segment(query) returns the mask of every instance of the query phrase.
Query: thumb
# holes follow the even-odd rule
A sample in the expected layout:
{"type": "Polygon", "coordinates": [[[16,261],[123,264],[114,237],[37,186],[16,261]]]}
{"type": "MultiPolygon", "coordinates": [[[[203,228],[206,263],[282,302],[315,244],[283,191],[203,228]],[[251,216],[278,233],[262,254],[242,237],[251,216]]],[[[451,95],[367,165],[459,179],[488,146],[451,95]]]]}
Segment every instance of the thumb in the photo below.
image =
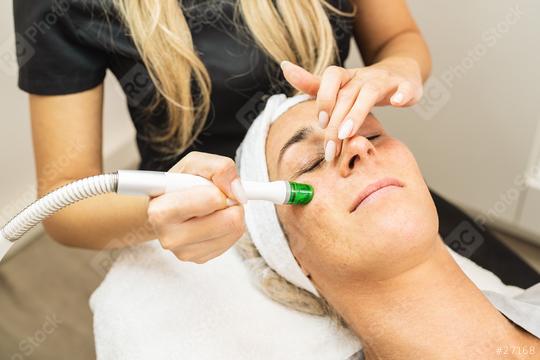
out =
{"type": "Polygon", "coordinates": [[[320,85],[320,79],[318,76],[314,75],[306,70],[300,66],[285,60],[280,63],[285,79],[296,89],[304,93],[314,96],[316,96],[320,85]]]}

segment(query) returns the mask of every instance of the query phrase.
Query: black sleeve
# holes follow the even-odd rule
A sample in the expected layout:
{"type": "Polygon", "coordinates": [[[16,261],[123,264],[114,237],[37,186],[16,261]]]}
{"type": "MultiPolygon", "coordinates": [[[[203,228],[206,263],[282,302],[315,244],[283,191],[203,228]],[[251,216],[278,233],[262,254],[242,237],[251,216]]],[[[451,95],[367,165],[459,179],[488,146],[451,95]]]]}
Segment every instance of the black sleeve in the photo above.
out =
{"type": "Polygon", "coordinates": [[[69,18],[70,8],[76,0],[13,0],[17,60],[19,67],[19,75],[18,84],[21,89],[27,92],[42,95],[59,95],[79,92],[95,87],[103,81],[107,67],[107,58],[106,53],[80,41],[75,28],[69,18]]]}

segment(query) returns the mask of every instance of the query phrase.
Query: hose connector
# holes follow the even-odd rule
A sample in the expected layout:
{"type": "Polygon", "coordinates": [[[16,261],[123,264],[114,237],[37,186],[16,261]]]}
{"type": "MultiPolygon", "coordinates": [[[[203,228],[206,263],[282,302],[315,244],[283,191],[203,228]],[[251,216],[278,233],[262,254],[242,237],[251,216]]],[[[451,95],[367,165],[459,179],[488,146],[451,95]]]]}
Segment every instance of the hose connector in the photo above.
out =
{"type": "Polygon", "coordinates": [[[304,205],[309,203],[313,198],[314,194],[314,190],[312,186],[308,184],[292,182],[288,182],[290,187],[288,199],[286,204],[299,205],[304,205]]]}

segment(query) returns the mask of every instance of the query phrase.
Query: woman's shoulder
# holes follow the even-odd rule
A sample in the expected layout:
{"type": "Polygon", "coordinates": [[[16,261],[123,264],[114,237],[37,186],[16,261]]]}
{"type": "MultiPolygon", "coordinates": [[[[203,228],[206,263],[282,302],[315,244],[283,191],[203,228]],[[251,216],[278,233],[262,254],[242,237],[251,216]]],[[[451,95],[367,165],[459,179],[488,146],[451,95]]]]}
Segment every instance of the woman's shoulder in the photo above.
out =
{"type": "Polygon", "coordinates": [[[99,21],[99,19],[113,18],[114,11],[113,0],[42,0],[38,1],[30,0],[18,0],[14,2],[13,9],[16,32],[30,37],[33,33],[38,33],[42,37],[49,35],[54,35],[60,32],[66,35],[71,35],[75,33],[79,27],[78,22],[86,23],[99,21]]]}
{"type": "Polygon", "coordinates": [[[85,29],[97,29],[98,17],[104,18],[104,10],[106,5],[112,2],[108,0],[16,0],[13,8],[16,38],[17,56],[19,68],[19,86],[22,90],[32,93],[46,95],[66,94],[81,91],[95,86],[103,80],[107,64],[107,56],[97,38],[92,36],[82,37],[85,29]]]}

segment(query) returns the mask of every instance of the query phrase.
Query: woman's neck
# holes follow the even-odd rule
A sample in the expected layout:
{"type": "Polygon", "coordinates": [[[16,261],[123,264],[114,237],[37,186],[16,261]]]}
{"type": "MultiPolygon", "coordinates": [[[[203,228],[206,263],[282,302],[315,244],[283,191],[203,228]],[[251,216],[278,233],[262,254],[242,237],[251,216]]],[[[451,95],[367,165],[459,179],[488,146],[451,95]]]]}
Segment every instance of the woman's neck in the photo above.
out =
{"type": "Polygon", "coordinates": [[[341,289],[333,289],[328,299],[348,323],[363,343],[366,359],[485,359],[498,358],[497,349],[536,345],[540,351],[540,341],[531,335],[513,325],[489,302],[478,288],[468,279],[455,262],[439,237],[431,255],[425,262],[394,278],[382,281],[369,281],[363,280],[348,284],[341,289]]]}

